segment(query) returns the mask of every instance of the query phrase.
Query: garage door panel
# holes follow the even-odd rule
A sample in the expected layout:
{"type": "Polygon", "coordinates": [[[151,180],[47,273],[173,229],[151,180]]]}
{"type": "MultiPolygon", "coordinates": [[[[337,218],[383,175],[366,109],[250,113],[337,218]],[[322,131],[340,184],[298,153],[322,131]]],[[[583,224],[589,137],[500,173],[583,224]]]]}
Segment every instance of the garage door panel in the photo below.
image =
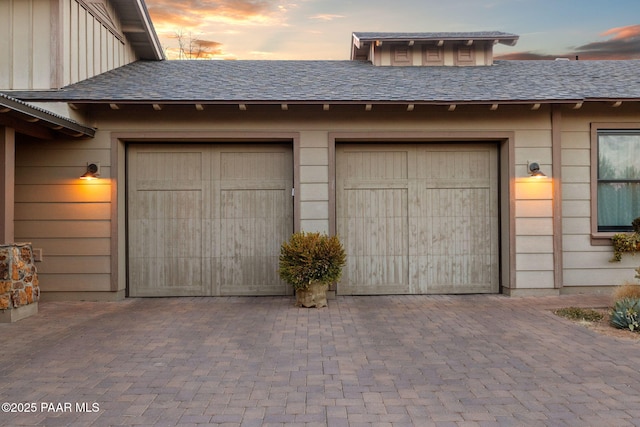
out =
{"type": "Polygon", "coordinates": [[[408,261],[408,256],[389,256],[385,257],[373,256],[358,256],[350,256],[344,271],[342,280],[340,286],[340,294],[345,295],[365,295],[390,294],[405,294],[409,293],[408,275],[409,275],[408,261]]]}
{"type": "Polygon", "coordinates": [[[491,223],[497,223],[497,182],[491,180],[492,157],[490,150],[462,146],[445,149],[421,150],[417,164],[427,164],[426,168],[418,167],[419,174],[425,178],[417,180],[419,205],[412,219],[418,229],[416,248],[419,275],[416,279],[416,288],[421,293],[463,293],[498,292],[497,264],[497,236],[491,223]]]}
{"type": "Polygon", "coordinates": [[[343,178],[347,181],[354,180],[359,182],[366,181],[406,179],[408,172],[408,153],[405,151],[369,151],[365,149],[361,150],[345,150],[344,155],[344,174],[343,178]]]}
{"type": "Polygon", "coordinates": [[[344,195],[345,202],[344,220],[338,221],[349,226],[338,229],[338,233],[343,240],[348,254],[344,278],[347,278],[341,282],[341,294],[373,294],[388,293],[389,288],[393,288],[395,293],[408,293],[408,245],[406,237],[408,233],[408,225],[407,210],[408,202],[406,189],[384,189],[376,190],[368,189],[366,190],[345,190],[344,195]]]}
{"type": "Polygon", "coordinates": [[[431,219],[431,232],[422,227],[426,234],[433,232],[431,248],[426,243],[429,238],[423,239],[419,252],[429,255],[419,259],[420,264],[426,266],[419,271],[427,270],[427,274],[419,278],[419,288],[427,293],[472,293],[497,291],[498,279],[494,273],[497,269],[497,230],[490,225],[497,222],[497,171],[495,147],[483,145],[475,146],[436,147],[430,150],[422,150],[418,160],[431,166],[421,170],[431,169],[432,173],[423,173],[425,186],[421,197],[434,207],[418,216],[418,220],[431,219]]]}
{"type": "Polygon", "coordinates": [[[292,294],[292,289],[278,277],[277,270],[280,244],[288,239],[293,230],[293,207],[291,194],[292,184],[292,156],[289,147],[276,151],[267,146],[262,147],[254,146],[241,150],[223,147],[219,155],[220,161],[220,180],[216,189],[219,193],[219,260],[217,264],[218,284],[216,294],[223,295],[277,295],[292,294]]]}
{"type": "Polygon", "coordinates": [[[496,176],[496,171],[486,166],[495,164],[493,160],[495,148],[486,145],[452,144],[448,146],[438,145],[417,147],[417,154],[420,166],[416,172],[417,179],[438,180],[443,179],[447,182],[454,182],[461,180],[470,184],[479,183],[486,185],[490,180],[496,176]]]}
{"type": "Polygon", "coordinates": [[[290,294],[291,290],[278,278],[277,269],[280,242],[287,240],[293,230],[293,205],[291,196],[293,163],[291,146],[276,144],[250,145],[223,145],[203,144],[179,146],[134,144],[128,149],[129,291],[132,296],[266,295],[290,294]]]}
{"type": "Polygon", "coordinates": [[[130,211],[130,226],[136,231],[131,234],[129,251],[132,271],[142,271],[142,275],[130,278],[130,285],[136,290],[132,296],[157,296],[161,289],[175,288],[181,293],[202,292],[202,272],[199,264],[194,267],[194,259],[199,259],[202,252],[202,219],[201,215],[202,193],[198,191],[138,191],[134,203],[136,207],[130,211]],[[189,279],[189,284],[184,284],[185,278],[189,279]]]}
{"type": "Polygon", "coordinates": [[[407,293],[457,293],[498,292],[498,274],[497,147],[489,144],[420,144],[388,146],[354,145],[340,145],[337,150],[337,192],[338,232],[346,242],[348,273],[339,284],[338,292],[342,294],[407,293]],[[390,217],[399,222],[392,227],[387,225],[390,217]],[[399,283],[393,274],[400,271],[403,280],[399,283]],[[394,257],[401,254],[401,262],[394,257]],[[394,252],[400,247],[404,252],[394,252]]]}
{"type": "Polygon", "coordinates": [[[239,190],[233,191],[225,190],[221,192],[221,258],[220,295],[281,295],[287,292],[287,286],[278,278],[277,269],[280,243],[288,239],[291,230],[283,226],[282,218],[290,215],[288,202],[291,198],[285,189],[265,190],[239,190]]]}
{"type": "Polygon", "coordinates": [[[186,151],[182,148],[167,150],[158,147],[157,150],[137,153],[136,158],[136,168],[130,170],[130,174],[134,174],[136,181],[167,182],[175,183],[181,181],[199,182],[202,178],[202,172],[206,170],[202,168],[203,160],[203,153],[197,150],[192,150],[186,151]]]}
{"type": "Polygon", "coordinates": [[[186,296],[204,293],[202,269],[199,260],[190,257],[186,258],[176,257],[169,260],[163,257],[142,259],[138,258],[131,261],[130,267],[132,272],[130,275],[130,281],[137,285],[136,292],[133,296],[165,296],[169,291],[172,295],[179,296],[186,296]]]}
{"type": "Polygon", "coordinates": [[[277,268],[278,261],[278,257],[274,256],[244,256],[239,258],[229,257],[222,257],[220,264],[220,282],[219,295],[226,296],[258,296],[281,295],[292,294],[286,284],[282,283],[274,272],[277,268]]]}
{"type": "Polygon", "coordinates": [[[137,183],[137,191],[161,191],[184,190],[186,191],[191,190],[200,190],[201,186],[201,181],[185,180],[180,180],[170,181],[164,180],[139,180],[137,183]]]}
{"type": "Polygon", "coordinates": [[[283,172],[291,169],[290,161],[292,157],[286,152],[269,152],[267,147],[259,151],[253,147],[248,151],[241,150],[235,151],[231,151],[227,148],[222,149],[220,155],[220,178],[223,182],[224,180],[243,181],[255,181],[260,182],[276,180],[282,180],[283,172]]]}
{"type": "MultiPolygon", "coordinates": [[[[135,200],[136,208],[130,210],[130,222],[137,226],[138,221],[146,233],[153,232],[161,233],[157,236],[148,236],[152,238],[163,238],[164,231],[170,231],[177,227],[187,233],[190,228],[183,228],[192,223],[196,233],[201,233],[200,223],[201,219],[202,193],[193,191],[187,192],[155,192],[147,191],[139,193],[135,200]]],[[[136,233],[136,236],[147,236],[142,233],[136,233]]]]}

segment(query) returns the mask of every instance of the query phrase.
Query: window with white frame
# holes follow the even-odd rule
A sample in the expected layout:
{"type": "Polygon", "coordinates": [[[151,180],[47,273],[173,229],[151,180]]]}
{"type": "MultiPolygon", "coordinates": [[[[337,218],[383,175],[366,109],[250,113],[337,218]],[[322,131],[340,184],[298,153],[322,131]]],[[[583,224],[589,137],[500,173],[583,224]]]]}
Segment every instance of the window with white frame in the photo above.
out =
{"type": "Polygon", "coordinates": [[[640,129],[632,130],[598,130],[597,135],[597,232],[614,232],[631,230],[631,223],[635,218],[640,217],[640,129]]]}

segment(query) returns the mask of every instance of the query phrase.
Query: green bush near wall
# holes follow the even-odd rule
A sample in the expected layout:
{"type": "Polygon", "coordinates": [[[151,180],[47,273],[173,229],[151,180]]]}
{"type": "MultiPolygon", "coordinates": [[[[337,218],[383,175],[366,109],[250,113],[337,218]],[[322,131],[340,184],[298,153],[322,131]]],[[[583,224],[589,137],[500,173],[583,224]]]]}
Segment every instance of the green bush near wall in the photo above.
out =
{"type": "Polygon", "coordinates": [[[610,262],[620,262],[624,253],[633,253],[640,251],[640,216],[632,222],[633,233],[618,233],[611,237],[613,247],[614,255],[610,262]]]}
{"type": "Polygon", "coordinates": [[[328,236],[324,234],[299,232],[293,234],[290,239],[282,244],[279,260],[279,274],[282,279],[293,286],[295,290],[306,289],[312,283],[330,284],[339,280],[346,261],[346,254],[337,236],[328,236]]]}

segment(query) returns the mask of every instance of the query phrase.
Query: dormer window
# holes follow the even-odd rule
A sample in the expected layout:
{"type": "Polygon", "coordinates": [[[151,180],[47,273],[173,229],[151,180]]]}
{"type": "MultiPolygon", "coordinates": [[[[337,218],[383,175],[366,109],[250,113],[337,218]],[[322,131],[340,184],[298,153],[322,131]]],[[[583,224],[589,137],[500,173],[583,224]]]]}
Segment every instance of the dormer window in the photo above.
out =
{"type": "Polygon", "coordinates": [[[520,36],[501,32],[430,33],[358,33],[352,34],[352,42],[351,59],[369,61],[378,66],[484,66],[493,64],[493,48],[497,43],[514,46],[520,36]]]}

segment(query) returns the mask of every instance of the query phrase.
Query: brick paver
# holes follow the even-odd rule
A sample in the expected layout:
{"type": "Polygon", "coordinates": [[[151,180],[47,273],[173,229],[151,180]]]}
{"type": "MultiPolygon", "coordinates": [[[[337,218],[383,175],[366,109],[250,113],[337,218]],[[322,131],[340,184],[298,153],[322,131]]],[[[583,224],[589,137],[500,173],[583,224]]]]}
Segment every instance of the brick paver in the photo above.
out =
{"type": "Polygon", "coordinates": [[[606,306],[607,297],[581,296],[526,298],[494,296],[417,296],[339,297],[323,309],[295,308],[292,298],[188,298],[136,299],[107,303],[79,302],[41,302],[39,315],[11,324],[0,324],[0,403],[35,404],[35,413],[0,412],[0,425],[93,426],[193,426],[197,425],[254,426],[640,426],[640,341],[604,336],[551,314],[550,308],[573,305],[606,306]]]}

